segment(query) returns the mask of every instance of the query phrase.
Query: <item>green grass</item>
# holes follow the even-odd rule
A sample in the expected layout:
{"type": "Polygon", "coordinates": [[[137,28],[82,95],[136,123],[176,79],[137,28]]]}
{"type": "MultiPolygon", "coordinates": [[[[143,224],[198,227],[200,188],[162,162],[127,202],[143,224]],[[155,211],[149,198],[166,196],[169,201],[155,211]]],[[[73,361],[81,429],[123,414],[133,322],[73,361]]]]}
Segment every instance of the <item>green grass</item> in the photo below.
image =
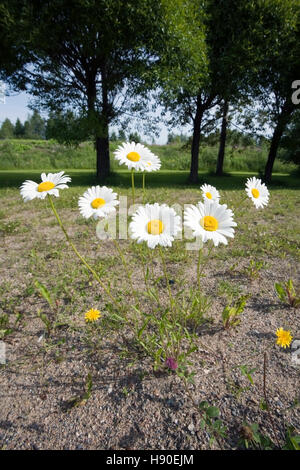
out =
{"type": "MultiPolygon", "coordinates": [[[[222,177],[218,177],[209,173],[203,171],[199,173],[199,183],[192,185],[187,183],[189,171],[175,171],[161,170],[155,173],[146,175],[146,185],[151,188],[170,187],[178,187],[183,188],[199,187],[199,184],[206,182],[215,186],[220,189],[227,190],[243,189],[247,178],[257,174],[256,173],[246,172],[232,172],[222,177]]],[[[2,170],[0,173],[0,188],[18,188],[26,179],[39,180],[41,171],[39,170],[2,170]]],[[[89,170],[67,169],[66,173],[72,177],[72,185],[85,187],[89,185],[98,184],[98,182],[95,171],[89,170]]],[[[274,173],[271,185],[274,189],[283,188],[289,188],[300,189],[300,181],[298,177],[283,173],[274,173]]],[[[113,171],[106,184],[116,187],[127,189],[131,187],[131,183],[130,172],[125,170],[113,171]]],[[[135,184],[139,189],[142,185],[141,174],[135,174],[135,184]]],[[[56,171],[56,169],[52,169],[44,171],[56,171]]]]}
{"type": "MultiPolygon", "coordinates": [[[[299,179],[283,174],[275,174],[270,188],[271,194],[270,203],[266,210],[257,212],[248,200],[248,210],[238,207],[244,195],[245,180],[253,173],[239,172],[234,172],[230,175],[219,178],[203,172],[199,174],[201,182],[207,182],[216,186],[221,192],[221,201],[227,204],[239,218],[239,231],[230,255],[236,257],[248,257],[253,253],[259,256],[284,256],[288,253],[296,256],[299,251],[299,246],[298,242],[300,233],[297,212],[299,208],[299,179]],[[250,237],[248,228],[253,223],[250,237]],[[255,222],[259,216],[259,225],[255,222]],[[284,220],[284,224],[278,221],[284,220]]],[[[40,176],[40,171],[26,171],[0,171],[0,197],[1,201],[0,224],[0,232],[7,235],[26,232],[29,228],[19,223],[17,213],[36,210],[38,215],[42,210],[43,204],[37,200],[25,204],[20,200],[19,187],[22,182],[29,178],[39,182],[40,176]]],[[[201,198],[200,183],[192,186],[187,184],[188,172],[180,171],[162,171],[147,175],[146,182],[147,194],[147,201],[151,203],[157,202],[171,204],[180,204],[183,208],[183,204],[196,203],[201,198]]],[[[61,192],[61,197],[55,201],[59,209],[72,209],[77,212],[78,198],[87,187],[98,183],[94,172],[90,170],[71,170],[67,172],[73,178],[69,190],[61,192]]],[[[131,180],[129,171],[120,171],[112,174],[106,184],[112,187],[117,193],[128,197],[128,204],[131,204],[131,180]]],[[[136,203],[142,203],[141,175],[136,174],[136,203]]],[[[216,254],[217,257],[224,259],[228,257],[230,251],[225,247],[220,247],[216,254]]],[[[78,213],[76,220],[79,230],[92,224],[83,220],[78,213]]],[[[176,255],[180,257],[181,250],[180,245],[176,255]]]]}
{"type": "MultiPolygon", "coordinates": [[[[96,169],[96,159],[94,146],[92,142],[85,142],[76,147],[70,147],[59,144],[53,140],[32,140],[13,139],[9,140],[0,140],[0,170],[24,169],[28,170],[67,169],[96,169]]],[[[267,158],[267,148],[251,147],[235,148],[227,146],[224,167],[225,171],[241,171],[262,172],[267,158]]],[[[179,170],[188,171],[190,166],[190,148],[179,143],[170,145],[150,145],[151,150],[161,158],[163,170],[179,170]]],[[[218,149],[217,147],[201,146],[199,157],[199,167],[201,171],[215,171],[218,149]]],[[[277,159],[273,171],[287,173],[295,169],[295,165],[284,163],[277,159]]],[[[113,171],[120,169],[118,163],[114,159],[112,153],[121,142],[110,142],[111,158],[111,167],[113,171]]]]}

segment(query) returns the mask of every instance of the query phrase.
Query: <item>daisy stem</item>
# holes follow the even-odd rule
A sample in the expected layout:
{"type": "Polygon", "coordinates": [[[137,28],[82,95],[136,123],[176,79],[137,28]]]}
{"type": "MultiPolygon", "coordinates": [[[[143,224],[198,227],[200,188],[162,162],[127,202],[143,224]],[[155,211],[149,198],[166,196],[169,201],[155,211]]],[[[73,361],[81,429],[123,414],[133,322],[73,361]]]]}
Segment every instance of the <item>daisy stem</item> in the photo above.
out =
{"type": "Polygon", "coordinates": [[[160,256],[162,260],[164,274],[168,290],[170,302],[171,309],[173,312],[174,300],[172,294],[168,277],[167,272],[165,257],[164,256],[163,251],[159,245],[159,250],[160,256]]]}
{"type": "Polygon", "coordinates": [[[145,201],[145,172],[143,172],[142,176],[142,180],[143,196],[143,204],[145,201]]]}
{"type": "Polygon", "coordinates": [[[118,252],[120,256],[128,279],[130,284],[131,291],[133,295],[136,302],[137,303],[138,303],[137,296],[136,298],[136,293],[133,287],[132,280],[131,272],[129,271],[128,266],[126,262],[126,260],[122,251],[119,243],[117,240],[113,239],[113,241],[118,252]]]}
{"type": "Polygon", "coordinates": [[[132,188],[132,192],[133,206],[135,203],[135,193],[134,178],[134,169],[131,170],[131,176],[132,188]]]}
{"type": "Polygon", "coordinates": [[[75,246],[71,240],[58,214],[55,207],[52,199],[50,195],[48,194],[47,196],[51,206],[53,212],[57,220],[59,225],[63,232],[68,242],[75,253],[76,255],[81,261],[88,269],[110,298],[115,305],[119,308],[119,305],[117,301],[112,295],[110,292],[109,288],[105,286],[105,285],[96,272],[87,262],[81,254],[80,254],[75,246]]]}
{"type": "Polygon", "coordinates": [[[202,253],[203,247],[202,247],[200,248],[199,249],[198,254],[197,271],[197,281],[198,289],[200,292],[200,266],[202,257],[202,253]]]}
{"type": "Polygon", "coordinates": [[[200,269],[199,271],[198,278],[200,283],[200,278],[206,265],[208,261],[212,250],[214,245],[210,245],[212,246],[209,249],[208,254],[205,261],[202,265],[201,271],[200,269]]]}

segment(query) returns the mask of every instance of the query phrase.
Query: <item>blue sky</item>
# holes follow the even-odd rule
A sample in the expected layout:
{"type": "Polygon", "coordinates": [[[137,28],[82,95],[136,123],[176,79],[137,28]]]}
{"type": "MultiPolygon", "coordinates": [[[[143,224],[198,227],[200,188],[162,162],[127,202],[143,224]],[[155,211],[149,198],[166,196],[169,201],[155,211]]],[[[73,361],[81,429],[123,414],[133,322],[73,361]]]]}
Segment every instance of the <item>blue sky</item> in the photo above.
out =
{"type": "Polygon", "coordinates": [[[15,93],[14,95],[5,97],[5,103],[0,103],[0,125],[8,117],[14,124],[18,116],[23,123],[26,119],[28,114],[31,114],[30,110],[27,107],[29,101],[29,97],[26,93],[22,92],[23,93],[15,93]]]}

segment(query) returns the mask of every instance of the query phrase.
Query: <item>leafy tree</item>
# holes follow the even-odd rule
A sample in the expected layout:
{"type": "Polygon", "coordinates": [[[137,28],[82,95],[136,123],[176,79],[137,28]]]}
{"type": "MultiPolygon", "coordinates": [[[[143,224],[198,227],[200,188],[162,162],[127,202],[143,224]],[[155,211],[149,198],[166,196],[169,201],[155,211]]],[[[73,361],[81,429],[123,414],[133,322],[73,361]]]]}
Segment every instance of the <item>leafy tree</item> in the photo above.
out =
{"type": "Polygon", "coordinates": [[[0,138],[3,139],[10,139],[14,137],[14,126],[8,118],[6,118],[2,124],[0,131],[0,138]]]}
{"type": "Polygon", "coordinates": [[[24,135],[25,131],[24,126],[21,122],[19,118],[16,121],[15,125],[14,134],[16,138],[20,138],[24,137],[24,135]]]}
{"type": "Polygon", "coordinates": [[[137,132],[134,132],[130,134],[129,137],[129,141],[132,141],[136,143],[140,143],[141,142],[141,138],[137,132]]]}
{"type": "Polygon", "coordinates": [[[117,141],[117,136],[115,131],[113,131],[112,133],[111,131],[110,137],[110,141],[113,142],[117,141]]]}
{"type": "Polygon", "coordinates": [[[44,120],[36,110],[35,110],[32,115],[30,119],[31,134],[33,139],[44,139],[45,137],[45,122],[44,120]]]}
{"type": "Polygon", "coordinates": [[[292,101],[292,83],[298,76],[300,68],[300,53],[299,49],[300,39],[300,5],[298,0],[269,0],[265,5],[265,9],[261,34],[265,37],[264,30],[269,24],[272,24],[268,54],[264,57],[259,71],[260,85],[256,91],[264,108],[268,111],[269,124],[273,129],[273,133],[270,145],[269,152],[264,174],[264,178],[266,182],[270,182],[274,163],[281,140],[287,125],[291,120],[293,115],[297,109],[296,105],[292,101]]]}
{"type": "MultiPolygon", "coordinates": [[[[252,89],[252,81],[255,76],[260,62],[264,57],[266,53],[265,41],[261,35],[260,24],[260,16],[262,12],[260,0],[256,0],[245,2],[238,0],[207,0],[207,43],[210,62],[211,78],[214,82],[220,99],[220,114],[221,124],[219,148],[216,171],[216,175],[222,175],[228,124],[230,119],[229,112],[235,113],[249,102],[252,89]],[[253,71],[251,76],[249,70],[253,71]]],[[[269,35],[270,24],[269,29],[265,23],[265,34],[269,35]]]]}
{"type": "Polygon", "coordinates": [[[89,132],[88,124],[86,120],[78,117],[71,111],[67,111],[65,112],[51,112],[48,119],[46,124],[45,135],[46,139],[54,139],[63,144],[76,146],[82,141],[86,139],[93,139],[92,131],[89,132]]]}
{"type": "Polygon", "coordinates": [[[287,126],[284,132],[281,141],[281,147],[282,151],[280,157],[283,161],[290,161],[294,163],[300,167],[300,108],[294,114],[291,122],[287,126]]]}
{"type": "MultiPolygon", "coordinates": [[[[104,179],[109,173],[110,166],[109,153],[109,124],[117,122],[124,111],[128,112],[137,94],[142,96],[134,106],[140,110],[144,109],[142,97],[147,98],[145,84],[141,78],[143,71],[156,60],[152,50],[155,43],[161,41],[160,14],[160,0],[130,0],[125,2],[121,0],[54,0],[50,1],[34,0],[24,2],[24,7],[15,20],[20,36],[19,42],[15,39],[16,47],[23,43],[26,47],[24,54],[27,65],[12,71],[7,67],[6,76],[14,87],[27,90],[36,98],[35,107],[63,113],[73,110],[76,119],[75,128],[79,121],[86,132],[85,139],[92,133],[95,140],[97,156],[97,176],[104,179]]],[[[18,2],[11,0],[13,5],[18,2]]]]}
{"type": "Polygon", "coordinates": [[[171,2],[163,0],[166,22],[166,33],[162,48],[159,52],[160,56],[159,67],[156,72],[160,88],[159,99],[171,116],[168,120],[168,125],[183,124],[193,124],[193,135],[191,147],[191,168],[189,180],[194,183],[198,178],[198,158],[201,132],[203,132],[207,123],[205,113],[215,105],[216,95],[209,79],[208,62],[206,51],[203,2],[191,0],[175,0],[171,2]]]}
{"type": "Polygon", "coordinates": [[[222,174],[228,119],[229,103],[235,104],[248,93],[250,89],[247,78],[247,72],[253,58],[253,46],[255,35],[255,20],[253,2],[241,2],[237,0],[229,0],[183,1],[178,0],[176,11],[171,6],[168,12],[169,24],[169,30],[174,33],[169,35],[163,57],[166,61],[166,70],[162,72],[162,98],[165,105],[172,114],[173,120],[182,124],[191,123],[193,127],[193,135],[191,149],[191,166],[189,178],[190,182],[198,182],[198,170],[199,150],[201,139],[206,134],[216,125],[216,118],[211,114],[218,104],[221,109],[217,118],[222,120],[217,174],[222,174]]]}
{"type": "Polygon", "coordinates": [[[119,130],[118,140],[122,141],[126,141],[126,135],[124,130],[122,129],[119,130]]]}

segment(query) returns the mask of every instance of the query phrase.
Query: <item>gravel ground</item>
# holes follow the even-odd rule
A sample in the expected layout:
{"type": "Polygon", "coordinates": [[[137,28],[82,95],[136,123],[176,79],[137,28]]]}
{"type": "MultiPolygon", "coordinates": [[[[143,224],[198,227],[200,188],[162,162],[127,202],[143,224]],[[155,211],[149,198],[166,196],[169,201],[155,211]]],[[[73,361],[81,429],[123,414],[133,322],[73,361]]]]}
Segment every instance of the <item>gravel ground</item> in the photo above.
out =
{"type": "MultiPolygon", "coordinates": [[[[154,372],[151,359],[135,352],[130,331],[106,330],[100,348],[94,349],[86,342],[84,314],[88,306],[98,306],[104,317],[110,314],[105,311],[105,300],[96,285],[78,265],[63,241],[63,237],[46,212],[32,213],[19,210],[18,214],[10,213],[8,219],[19,219],[21,230],[3,236],[0,251],[1,273],[0,315],[8,314],[13,331],[5,339],[7,362],[0,370],[0,449],[160,449],[189,450],[210,448],[210,433],[201,428],[201,417],[197,404],[204,400],[220,409],[220,417],[227,431],[227,438],[212,442],[211,448],[238,449],[243,423],[258,423],[262,432],[275,441],[274,433],[267,413],[259,407],[263,398],[263,371],[265,350],[268,357],[266,385],[276,433],[280,439],[287,425],[292,425],[300,433],[300,398],[299,365],[293,362],[290,348],[284,350],[275,345],[277,328],[281,326],[291,329],[294,340],[300,340],[300,320],[299,311],[281,303],[274,292],[274,282],[287,280],[290,276],[299,282],[298,266],[292,257],[260,256],[266,263],[258,279],[251,280],[244,273],[249,260],[242,257],[220,259],[214,258],[204,272],[202,287],[214,300],[209,316],[211,321],[202,325],[197,332],[198,351],[192,355],[190,369],[195,371],[194,383],[185,388],[181,378],[164,367],[154,372]],[[220,321],[225,299],[216,294],[221,280],[238,284],[241,289],[252,294],[237,328],[225,332],[220,321]],[[36,316],[38,310],[51,315],[48,305],[31,286],[36,278],[58,292],[56,306],[61,323],[48,339],[43,321],[36,316]],[[240,365],[246,365],[253,369],[253,385],[241,374],[240,365]],[[83,399],[89,373],[92,379],[91,395],[87,400],[83,399]],[[124,353],[124,338],[129,349],[124,353]],[[71,406],[74,396],[78,406],[71,406]]],[[[130,302],[132,295],[129,289],[125,290],[125,275],[119,259],[109,242],[102,242],[99,250],[93,227],[78,226],[71,211],[66,210],[63,217],[69,222],[71,235],[93,262],[104,262],[106,270],[114,273],[113,289],[122,293],[130,302]]],[[[168,262],[168,272],[176,281],[172,287],[174,293],[184,285],[196,286],[196,263],[191,256],[168,262]]],[[[141,289],[141,267],[135,264],[134,289],[141,289]]],[[[153,259],[154,275],[159,276],[162,270],[159,260],[153,259]]],[[[162,282],[159,289],[162,298],[167,300],[167,287],[162,282]]],[[[144,302],[145,311],[151,309],[151,302],[144,302]]],[[[121,243],[126,251],[125,241],[121,243]]]]}

